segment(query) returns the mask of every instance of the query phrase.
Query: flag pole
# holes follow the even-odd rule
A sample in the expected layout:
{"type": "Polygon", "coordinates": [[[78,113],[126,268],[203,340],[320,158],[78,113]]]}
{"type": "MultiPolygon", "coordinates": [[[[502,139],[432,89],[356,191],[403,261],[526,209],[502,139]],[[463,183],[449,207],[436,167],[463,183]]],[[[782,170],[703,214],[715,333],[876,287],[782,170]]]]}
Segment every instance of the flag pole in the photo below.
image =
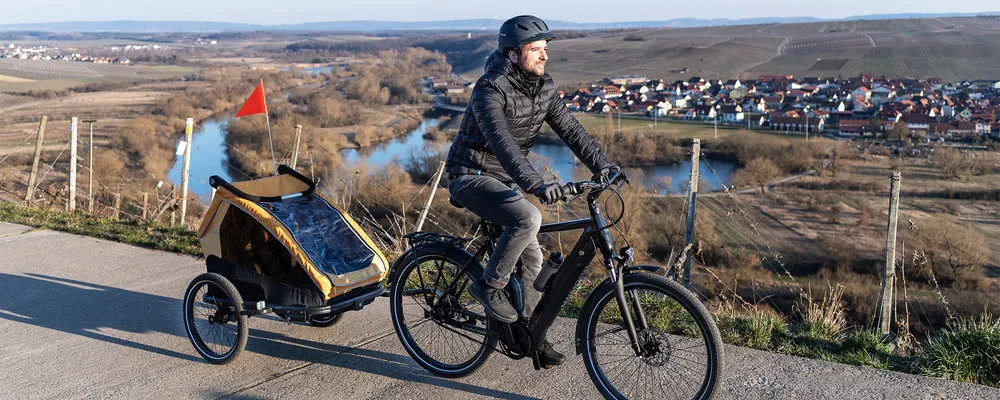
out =
{"type": "MultiPolygon", "coordinates": [[[[264,100],[265,116],[268,131],[268,135],[271,154],[272,161],[273,175],[276,176],[277,174],[276,163],[273,150],[273,143],[269,121],[269,117],[266,106],[266,97],[262,89],[261,93],[264,100]]],[[[261,77],[261,86],[263,86],[263,82],[261,77]]]]}

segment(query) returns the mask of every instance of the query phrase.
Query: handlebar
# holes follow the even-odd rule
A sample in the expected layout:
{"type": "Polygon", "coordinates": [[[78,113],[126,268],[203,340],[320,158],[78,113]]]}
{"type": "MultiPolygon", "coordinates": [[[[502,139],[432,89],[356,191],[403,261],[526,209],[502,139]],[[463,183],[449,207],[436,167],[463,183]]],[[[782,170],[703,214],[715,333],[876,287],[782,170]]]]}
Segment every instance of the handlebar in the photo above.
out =
{"type": "Polygon", "coordinates": [[[613,171],[608,175],[607,179],[599,182],[595,181],[569,182],[565,187],[568,194],[575,195],[579,195],[587,192],[602,191],[614,184],[618,183],[622,179],[627,179],[621,169],[613,171]]]}
{"type": "Polygon", "coordinates": [[[283,164],[278,166],[277,171],[278,174],[288,174],[308,185],[307,190],[291,195],[267,197],[258,196],[246,193],[237,188],[220,176],[214,175],[209,178],[209,185],[217,189],[220,187],[224,188],[239,197],[245,199],[255,202],[277,202],[284,199],[303,196],[307,196],[313,193],[316,187],[315,182],[288,166],[283,164]]]}

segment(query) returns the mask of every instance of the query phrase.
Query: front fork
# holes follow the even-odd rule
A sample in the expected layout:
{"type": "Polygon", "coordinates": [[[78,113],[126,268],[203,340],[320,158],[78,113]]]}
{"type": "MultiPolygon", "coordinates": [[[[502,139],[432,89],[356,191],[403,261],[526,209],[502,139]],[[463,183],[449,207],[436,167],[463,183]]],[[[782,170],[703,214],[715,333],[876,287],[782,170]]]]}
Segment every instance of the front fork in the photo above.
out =
{"type": "Polygon", "coordinates": [[[637,322],[639,330],[647,329],[647,320],[636,293],[632,292],[628,293],[633,303],[631,307],[635,314],[637,321],[634,321],[625,297],[624,286],[624,276],[628,265],[633,259],[633,251],[630,247],[623,248],[619,254],[615,254],[612,238],[605,220],[597,204],[595,194],[591,193],[588,197],[589,208],[595,223],[595,229],[599,229],[597,244],[604,257],[604,263],[609,273],[611,282],[615,285],[614,290],[620,313],[636,356],[642,356],[644,352],[639,340],[637,330],[637,322]]]}
{"type": "Polygon", "coordinates": [[[627,250],[628,255],[622,254],[616,267],[611,258],[606,259],[606,265],[609,269],[610,279],[614,286],[614,290],[617,303],[634,352],[638,356],[642,356],[644,352],[639,340],[637,332],[648,328],[647,320],[638,295],[635,291],[630,291],[628,294],[632,301],[631,310],[629,308],[624,289],[624,278],[626,263],[631,260],[631,250],[627,250]],[[636,318],[631,317],[634,312],[636,318]]]}

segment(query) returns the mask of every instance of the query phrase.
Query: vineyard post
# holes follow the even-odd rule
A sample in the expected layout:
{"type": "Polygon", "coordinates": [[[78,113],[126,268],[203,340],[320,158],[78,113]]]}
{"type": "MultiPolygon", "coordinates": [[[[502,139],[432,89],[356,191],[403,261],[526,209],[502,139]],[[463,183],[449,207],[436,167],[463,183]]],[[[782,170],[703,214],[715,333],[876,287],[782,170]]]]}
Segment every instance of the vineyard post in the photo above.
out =
{"type": "Polygon", "coordinates": [[[28,184],[26,191],[25,200],[26,202],[30,201],[33,194],[40,156],[42,147],[45,128],[47,120],[47,116],[42,116],[38,130],[33,162],[29,177],[28,184]]]}

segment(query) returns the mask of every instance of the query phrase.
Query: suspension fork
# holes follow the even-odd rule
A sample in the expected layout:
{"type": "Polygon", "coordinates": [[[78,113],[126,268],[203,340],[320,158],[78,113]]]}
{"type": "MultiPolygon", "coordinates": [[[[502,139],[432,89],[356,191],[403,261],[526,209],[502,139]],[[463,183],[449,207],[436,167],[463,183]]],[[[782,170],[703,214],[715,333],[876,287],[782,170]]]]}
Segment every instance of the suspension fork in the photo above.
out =
{"type": "MultiPolygon", "coordinates": [[[[624,326],[628,334],[633,350],[637,356],[642,356],[642,351],[639,342],[635,321],[633,319],[626,300],[624,290],[624,271],[615,267],[609,258],[606,265],[609,269],[610,279],[614,285],[614,291],[620,314],[622,317],[624,326]]],[[[640,308],[635,308],[637,316],[641,327],[645,328],[645,317],[640,308]]],[[[638,304],[634,293],[628,294],[633,297],[633,304],[638,304]]]]}
{"type": "MultiPolygon", "coordinates": [[[[610,279],[614,286],[616,301],[635,354],[641,356],[642,352],[639,344],[637,330],[626,300],[624,290],[624,269],[626,257],[620,257],[616,255],[613,246],[612,238],[605,220],[597,203],[597,196],[592,192],[588,197],[588,207],[594,221],[595,234],[594,239],[604,257],[604,264],[609,273],[610,279]],[[616,266],[615,260],[620,261],[616,266]]],[[[645,314],[638,308],[636,313],[642,328],[646,326],[645,314]]],[[[633,303],[638,304],[637,298],[633,295],[633,303]]]]}

